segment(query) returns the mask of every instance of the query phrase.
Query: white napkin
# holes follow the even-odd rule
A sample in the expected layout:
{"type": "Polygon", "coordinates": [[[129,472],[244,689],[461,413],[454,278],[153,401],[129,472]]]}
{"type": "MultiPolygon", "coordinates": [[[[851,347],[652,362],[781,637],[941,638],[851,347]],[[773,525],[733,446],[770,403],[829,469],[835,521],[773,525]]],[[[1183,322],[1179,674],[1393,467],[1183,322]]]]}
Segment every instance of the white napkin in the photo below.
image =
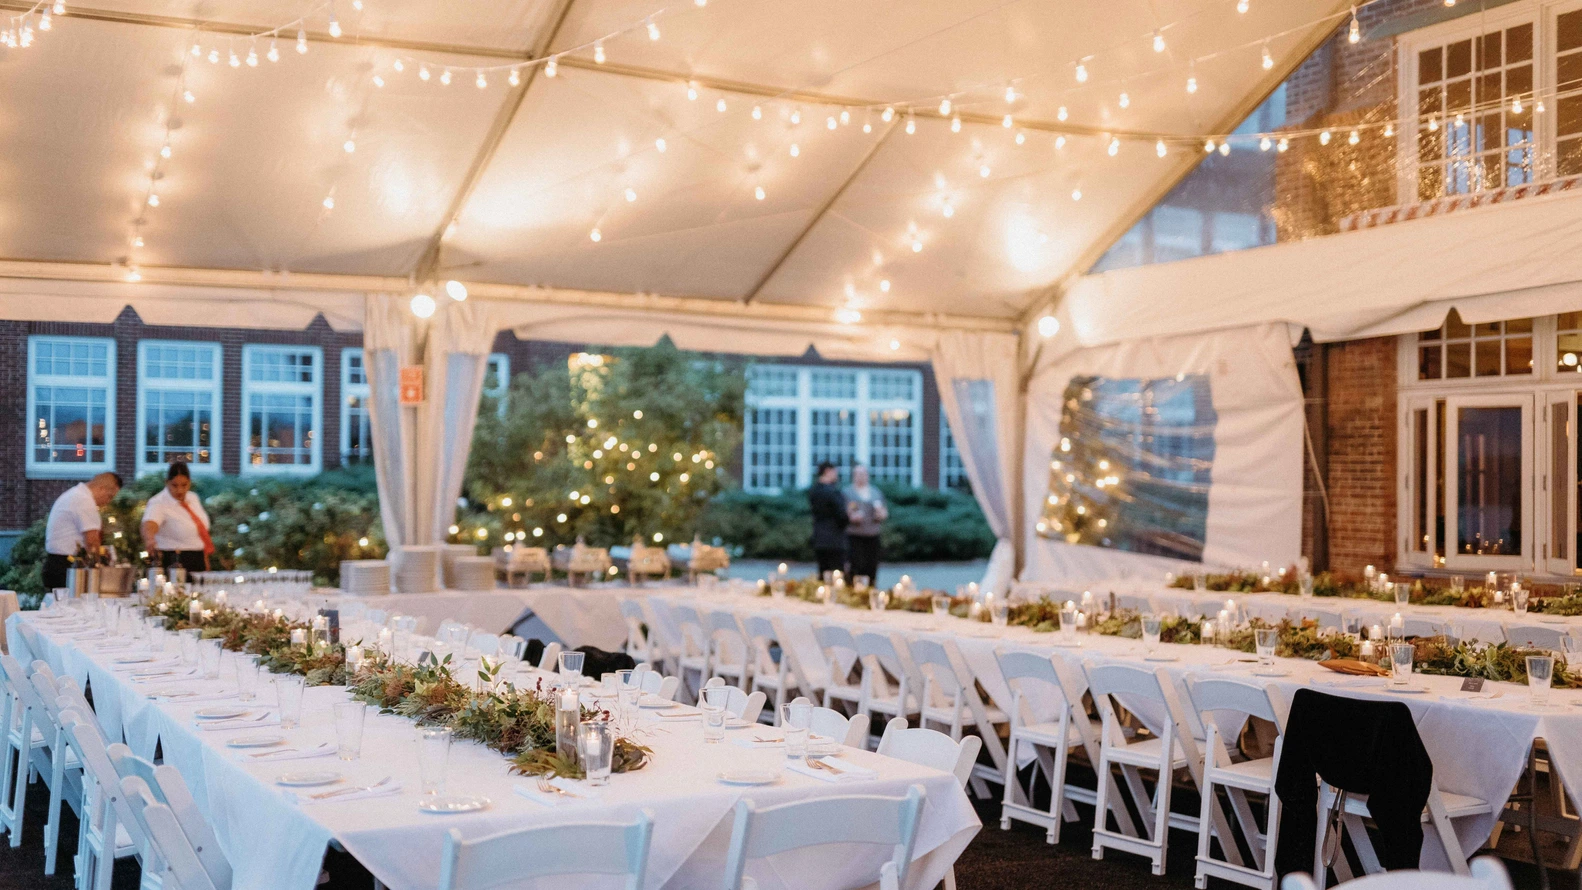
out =
{"type": "Polygon", "coordinates": [[[315,799],[312,794],[323,793],[323,789],[309,789],[291,792],[291,796],[296,798],[300,804],[325,804],[359,800],[396,795],[402,791],[402,787],[399,782],[392,782],[370,790],[344,793],[329,798],[315,799]]]}
{"type": "Polygon", "coordinates": [[[839,773],[833,773],[828,770],[811,767],[803,760],[788,761],[786,769],[827,782],[854,781],[876,778],[878,774],[874,769],[861,767],[836,757],[820,757],[820,762],[835,768],[839,773]]]}
{"type": "Polygon", "coordinates": [[[657,719],[666,720],[675,720],[696,719],[701,717],[703,713],[701,709],[683,705],[676,705],[675,707],[663,710],[658,710],[649,712],[657,719]]]}
{"type": "Polygon", "coordinates": [[[244,717],[216,720],[194,720],[194,726],[201,731],[225,731],[246,729],[256,727],[279,726],[279,716],[272,714],[267,714],[261,717],[244,717]]]}
{"type": "Polygon", "coordinates": [[[565,794],[539,791],[537,779],[515,782],[513,788],[514,792],[523,797],[541,805],[551,807],[567,804],[591,802],[602,796],[604,789],[592,787],[573,779],[559,777],[549,780],[550,784],[563,790],[565,794]]]}
{"type": "Polygon", "coordinates": [[[226,693],[215,692],[211,693],[194,692],[190,693],[168,691],[150,695],[151,700],[180,704],[189,704],[237,699],[238,693],[234,692],[226,693]]]}
{"type": "Polygon", "coordinates": [[[332,743],[326,742],[314,747],[301,749],[295,748],[280,749],[267,752],[252,754],[241,752],[235,758],[245,763],[270,763],[293,760],[314,758],[332,755],[336,753],[337,747],[332,743]]]}

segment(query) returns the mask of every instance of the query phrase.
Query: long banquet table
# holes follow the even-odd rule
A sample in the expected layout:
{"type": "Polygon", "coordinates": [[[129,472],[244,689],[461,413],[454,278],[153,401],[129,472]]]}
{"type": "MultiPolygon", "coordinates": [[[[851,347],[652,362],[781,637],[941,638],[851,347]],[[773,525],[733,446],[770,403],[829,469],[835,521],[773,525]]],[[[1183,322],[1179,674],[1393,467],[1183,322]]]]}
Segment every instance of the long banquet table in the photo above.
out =
{"type": "MultiPolygon", "coordinates": [[[[654,593],[645,601],[657,631],[668,638],[677,632],[670,606],[688,604],[703,612],[717,609],[778,619],[782,646],[793,647],[802,665],[824,666],[828,663],[812,632],[816,624],[838,624],[852,631],[887,631],[899,644],[922,638],[953,641],[970,671],[997,707],[1009,713],[1013,695],[997,664],[997,650],[1031,650],[1061,659],[1080,669],[1083,661],[1132,663],[1163,668],[1178,682],[1188,674],[1223,677],[1279,687],[1287,697],[1298,688],[1313,687],[1330,694],[1404,701],[1412,711],[1443,791],[1467,795],[1492,803],[1493,814],[1458,821],[1457,832],[1465,850],[1476,850],[1488,837],[1501,804],[1508,798],[1524,767],[1533,739],[1543,738],[1575,804],[1582,809],[1582,701],[1582,690],[1553,690],[1547,708],[1533,708],[1524,685],[1488,683],[1499,695],[1485,700],[1460,691],[1460,677],[1420,675],[1413,684],[1427,689],[1417,694],[1393,693],[1383,679],[1341,676],[1304,659],[1277,659],[1281,677],[1256,677],[1256,660],[1244,653],[1203,645],[1161,645],[1160,652],[1169,661],[1147,661],[1142,641],[1094,634],[1077,635],[1078,646],[1063,645],[1057,634],[901,611],[878,613],[800,601],[717,592],[654,593]]],[[[1424,843],[1424,867],[1444,867],[1443,850],[1435,843],[1424,843]]],[[[1039,719],[1052,719],[1059,702],[1041,702],[1039,719]]],[[[1146,708],[1136,709],[1148,723],[1146,708]]]]}
{"type": "MultiPolygon", "coordinates": [[[[514,786],[531,781],[510,775],[506,758],[476,743],[457,741],[451,751],[447,793],[483,795],[493,801],[485,811],[440,817],[420,812],[413,722],[398,716],[368,712],[361,758],[347,763],[333,757],[268,763],[246,762],[224,742],[248,730],[208,731],[197,728],[193,712],[204,704],[155,700],[150,696],[169,681],[135,682],[115,661],[126,642],[52,629],[50,617],[25,612],[8,619],[14,654],[26,664],[37,658],[90,688],[99,720],[112,740],[124,738],[136,753],[151,758],[157,746],[190,784],[234,870],[236,890],[313,890],[327,845],[336,840],[391,890],[425,890],[437,885],[440,856],[448,829],[471,838],[572,819],[629,820],[642,808],[655,814],[655,829],[645,888],[715,887],[721,878],[735,801],[746,797],[763,806],[842,794],[902,795],[914,783],[925,787],[926,800],[907,884],[914,888],[933,888],[981,826],[976,814],[953,775],[867,752],[843,749],[842,757],[878,771],[876,778],[829,783],[788,771],[772,786],[739,789],[715,780],[720,769],[760,763],[765,753],[732,743],[704,744],[699,721],[642,721],[635,738],[653,749],[652,762],[641,770],[615,776],[595,800],[548,807],[516,793],[514,786]],[[285,771],[338,768],[349,785],[366,785],[389,775],[401,786],[396,794],[341,802],[304,803],[273,781],[285,771]]],[[[887,852],[856,845],[786,855],[754,863],[749,870],[763,888],[839,888],[877,869],[887,852]]],[[[331,705],[348,697],[343,687],[317,687],[306,690],[301,727],[282,733],[298,747],[335,740],[331,705]]],[[[234,694],[234,679],[184,681],[182,689],[222,696],[234,694]]],[[[273,693],[265,686],[255,707],[273,707],[273,693]]],[[[532,683],[535,673],[523,666],[518,681],[532,683]]],[[[229,652],[220,677],[233,678],[229,652]]]]}

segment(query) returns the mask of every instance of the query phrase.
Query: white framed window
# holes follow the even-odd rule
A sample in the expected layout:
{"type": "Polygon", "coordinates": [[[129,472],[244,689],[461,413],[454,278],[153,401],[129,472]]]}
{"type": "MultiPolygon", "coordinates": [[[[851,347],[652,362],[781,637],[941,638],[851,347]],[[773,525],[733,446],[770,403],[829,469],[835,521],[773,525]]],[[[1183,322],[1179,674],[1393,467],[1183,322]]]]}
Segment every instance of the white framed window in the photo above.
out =
{"type": "Polygon", "coordinates": [[[498,416],[503,417],[507,410],[507,398],[511,381],[510,356],[504,353],[493,353],[487,358],[486,372],[482,389],[482,395],[493,400],[498,416]]]}
{"type": "Polygon", "coordinates": [[[318,433],[322,417],[322,353],[317,347],[255,344],[243,347],[242,417],[243,473],[315,473],[321,468],[321,443],[318,433]]]}
{"type": "Polygon", "coordinates": [[[343,465],[360,464],[372,458],[372,440],[368,405],[370,390],[362,348],[349,347],[342,350],[341,365],[341,379],[340,452],[343,465]]]}
{"type": "Polygon", "coordinates": [[[781,491],[811,485],[814,468],[824,460],[838,465],[844,481],[855,463],[867,465],[874,480],[921,485],[921,418],[922,374],[913,370],[784,365],[757,365],[748,370],[748,402],[744,426],[744,488],[756,491],[781,491]]]}
{"type": "Polygon", "coordinates": [[[28,342],[27,414],[30,440],[26,454],[26,472],[32,478],[82,477],[113,469],[115,444],[116,344],[109,338],[30,336],[28,342]]]}
{"type": "Polygon", "coordinates": [[[138,345],[136,472],[140,474],[162,471],[171,461],[185,461],[194,473],[220,473],[222,373],[222,346],[214,342],[143,340],[138,345]]]}
{"type": "Polygon", "coordinates": [[[940,442],[939,487],[943,489],[955,488],[967,484],[968,479],[963,460],[959,450],[956,445],[951,428],[942,411],[940,425],[940,442]]]}

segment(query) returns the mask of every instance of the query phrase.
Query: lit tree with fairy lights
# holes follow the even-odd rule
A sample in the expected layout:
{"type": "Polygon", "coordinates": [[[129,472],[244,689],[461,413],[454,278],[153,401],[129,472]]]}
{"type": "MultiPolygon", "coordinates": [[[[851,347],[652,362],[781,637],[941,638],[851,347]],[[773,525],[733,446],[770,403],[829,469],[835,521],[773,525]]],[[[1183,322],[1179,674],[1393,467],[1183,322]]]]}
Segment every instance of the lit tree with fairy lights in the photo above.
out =
{"type": "Polygon", "coordinates": [[[1061,415],[1061,436],[1050,456],[1050,485],[1037,529],[1043,536],[1058,537],[1070,543],[1110,545],[1110,529],[1116,521],[1119,503],[1125,496],[1119,456],[1102,435],[1103,419],[1095,404],[1092,386],[1095,378],[1079,377],[1071,380],[1065,392],[1061,415]]]}

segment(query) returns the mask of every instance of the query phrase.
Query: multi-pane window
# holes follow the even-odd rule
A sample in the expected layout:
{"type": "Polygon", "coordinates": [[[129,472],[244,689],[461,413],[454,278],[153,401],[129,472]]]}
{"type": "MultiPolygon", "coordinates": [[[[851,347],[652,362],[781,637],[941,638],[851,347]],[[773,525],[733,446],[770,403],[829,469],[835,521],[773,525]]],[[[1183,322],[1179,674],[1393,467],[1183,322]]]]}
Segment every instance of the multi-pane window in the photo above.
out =
{"type": "Polygon", "coordinates": [[[115,381],[115,341],[97,338],[35,336],[28,340],[27,408],[29,443],[26,454],[26,470],[33,476],[81,476],[112,469],[114,462],[115,381]]]}
{"type": "Polygon", "coordinates": [[[139,343],[137,466],[138,474],[160,471],[173,461],[185,461],[193,471],[218,472],[220,468],[221,370],[222,349],[219,343],[145,340],[139,343]]]}
{"type": "Polygon", "coordinates": [[[316,472],[320,465],[320,445],[317,435],[321,399],[320,351],[314,347],[250,345],[243,348],[243,414],[244,472],[316,472]]]}
{"type": "Polygon", "coordinates": [[[941,418],[941,451],[939,475],[939,487],[944,488],[955,488],[968,484],[968,478],[962,456],[955,442],[953,433],[948,422],[941,418]]]}
{"type": "Polygon", "coordinates": [[[485,375],[482,391],[483,398],[491,399],[498,416],[504,417],[507,408],[507,396],[511,382],[510,361],[509,355],[502,353],[493,353],[487,359],[485,375]]]}
{"type": "Polygon", "coordinates": [[[1555,159],[1556,173],[1562,177],[1582,173],[1582,9],[1556,15],[1554,30],[1556,45],[1555,70],[1555,159]]]}
{"type": "Polygon", "coordinates": [[[744,445],[744,486],[750,490],[783,490],[810,485],[817,464],[827,461],[839,467],[842,481],[849,480],[852,465],[868,464],[874,479],[915,485],[921,483],[921,415],[922,375],[914,370],[760,365],[749,368],[744,445]]]}
{"type": "Polygon", "coordinates": [[[1562,373],[1582,373],[1582,312],[1561,313],[1556,320],[1556,371],[1562,373]]]}
{"type": "Polygon", "coordinates": [[[1452,311],[1439,329],[1418,334],[1417,379],[1424,380],[1529,375],[1533,373],[1533,320],[1529,318],[1469,325],[1463,322],[1457,312],[1452,311]]]}
{"type": "Polygon", "coordinates": [[[372,457],[372,438],[368,405],[370,390],[363,350],[359,348],[345,348],[342,353],[341,416],[341,453],[342,463],[347,465],[365,462],[372,457]]]}
{"type": "Polygon", "coordinates": [[[1422,200],[1532,182],[1535,177],[1534,101],[1534,25],[1529,21],[1419,49],[1416,54],[1417,92],[1417,196],[1422,200]]]}

